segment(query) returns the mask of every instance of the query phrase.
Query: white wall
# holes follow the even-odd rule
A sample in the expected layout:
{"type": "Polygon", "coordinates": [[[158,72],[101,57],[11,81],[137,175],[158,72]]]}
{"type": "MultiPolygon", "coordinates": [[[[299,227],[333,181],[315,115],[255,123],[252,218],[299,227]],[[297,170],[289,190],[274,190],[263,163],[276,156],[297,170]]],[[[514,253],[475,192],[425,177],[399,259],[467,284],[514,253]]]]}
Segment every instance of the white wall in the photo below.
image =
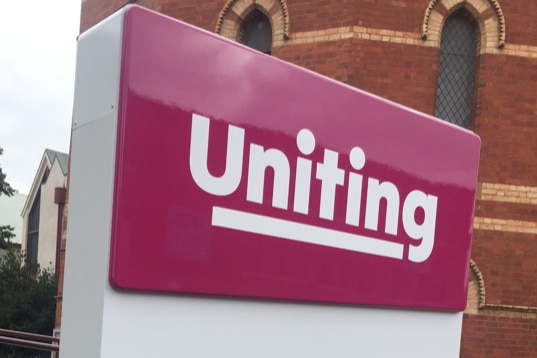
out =
{"type": "Polygon", "coordinates": [[[16,243],[21,244],[23,236],[23,220],[21,215],[23,207],[28,195],[16,192],[13,196],[9,197],[5,195],[0,195],[0,225],[10,225],[15,228],[13,233],[16,235],[12,240],[12,243],[16,243]]]}
{"type": "Polygon", "coordinates": [[[47,268],[54,269],[56,260],[56,251],[58,227],[58,204],[54,203],[55,187],[65,187],[65,177],[60,167],[59,163],[55,161],[51,168],[46,182],[41,185],[41,197],[40,216],[39,233],[38,256],[38,262],[42,269],[47,268]]]}

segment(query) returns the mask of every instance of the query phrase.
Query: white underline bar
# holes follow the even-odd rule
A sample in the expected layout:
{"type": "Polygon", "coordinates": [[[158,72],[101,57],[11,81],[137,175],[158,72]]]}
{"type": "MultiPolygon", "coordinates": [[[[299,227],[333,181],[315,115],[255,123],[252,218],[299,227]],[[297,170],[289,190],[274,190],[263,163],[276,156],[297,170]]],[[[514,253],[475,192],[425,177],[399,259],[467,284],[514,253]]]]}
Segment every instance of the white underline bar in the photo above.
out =
{"type": "Polygon", "coordinates": [[[212,225],[218,227],[265,235],[302,242],[369,254],[398,259],[403,260],[403,244],[391,242],[369,237],[334,230],[290,221],[246,212],[214,206],[212,216],[212,225]]]}

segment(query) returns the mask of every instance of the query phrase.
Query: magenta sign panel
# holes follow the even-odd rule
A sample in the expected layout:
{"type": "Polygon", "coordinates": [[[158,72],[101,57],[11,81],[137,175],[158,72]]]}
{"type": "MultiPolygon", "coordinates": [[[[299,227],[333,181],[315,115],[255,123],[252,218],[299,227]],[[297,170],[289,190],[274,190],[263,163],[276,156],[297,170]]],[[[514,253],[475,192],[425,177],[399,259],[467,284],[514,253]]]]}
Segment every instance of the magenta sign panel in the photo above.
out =
{"type": "Polygon", "coordinates": [[[110,283],[117,289],[153,291],[430,309],[461,310],[465,307],[480,142],[478,136],[435,119],[246,48],[209,33],[134,6],[126,11],[124,22],[110,276],[110,283]]]}

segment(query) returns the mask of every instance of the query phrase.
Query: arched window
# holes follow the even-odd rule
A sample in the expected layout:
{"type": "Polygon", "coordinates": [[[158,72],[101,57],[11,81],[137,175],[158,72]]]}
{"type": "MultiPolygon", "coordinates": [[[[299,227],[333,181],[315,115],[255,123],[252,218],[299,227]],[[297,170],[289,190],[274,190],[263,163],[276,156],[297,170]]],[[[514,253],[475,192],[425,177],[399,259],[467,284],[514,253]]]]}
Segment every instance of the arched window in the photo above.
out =
{"type": "Polygon", "coordinates": [[[479,41],[476,22],[466,9],[459,9],[447,18],[442,31],[440,45],[440,54],[437,89],[435,116],[465,128],[470,128],[472,121],[472,116],[476,61],[476,55],[479,41]]]}
{"type": "Polygon", "coordinates": [[[247,15],[241,23],[239,33],[238,41],[243,44],[256,50],[267,54],[271,54],[272,46],[272,26],[270,20],[263,12],[256,8],[247,15]]]}

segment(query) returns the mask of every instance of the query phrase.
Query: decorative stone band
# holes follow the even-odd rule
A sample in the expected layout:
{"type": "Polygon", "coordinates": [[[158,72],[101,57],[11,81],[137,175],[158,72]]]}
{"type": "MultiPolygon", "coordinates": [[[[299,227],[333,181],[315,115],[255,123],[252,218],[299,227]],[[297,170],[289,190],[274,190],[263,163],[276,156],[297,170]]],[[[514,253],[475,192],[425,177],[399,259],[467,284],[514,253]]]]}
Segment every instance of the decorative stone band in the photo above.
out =
{"type": "MultiPolygon", "coordinates": [[[[419,46],[424,47],[439,47],[439,41],[423,41],[420,33],[406,32],[372,28],[357,26],[345,26],[312,31],[291,33],[288,40],[276,39],[273,44],[273,47],[278,47],[290,45],[310,44],[313,43],[337,41],[349,39],[358,39],[419,46]]],[[[507,44],[501,49],[496,46],[481,46],[481,54],[499,54],[531,58],[537,58],[537,46],[507,44]]]]}
{"type": "Polygon", "coordinates": [[[473,226],[475,230],[488,230],[509,232],[513,232],[525,234],[537,234],[537,222],[515,220],[511,220],[491,218],[481,217],[475,217],[473,226]]]}
{"type": "Polygon", "coordinates": [[[526,204],[537,205],[537,187],[525,186],[520,186],[492,183],[480,183],[480,192],[477,199],[492,201],[507,202],[521,204],[526,204]]]}
{"type": "MultiPolygon", "coordinates": [[[[537,187],[529,186],[521,186],[493,183],[479,183],[477,199],[480,200],[513,203],[527,205],[537,205],[537,187]]],[[[512,232],[528,234],[537,234],[537,222],[531,221],[478,217],[474,217],[474,229],[483,230],[488,230],[512,232]]]]}

